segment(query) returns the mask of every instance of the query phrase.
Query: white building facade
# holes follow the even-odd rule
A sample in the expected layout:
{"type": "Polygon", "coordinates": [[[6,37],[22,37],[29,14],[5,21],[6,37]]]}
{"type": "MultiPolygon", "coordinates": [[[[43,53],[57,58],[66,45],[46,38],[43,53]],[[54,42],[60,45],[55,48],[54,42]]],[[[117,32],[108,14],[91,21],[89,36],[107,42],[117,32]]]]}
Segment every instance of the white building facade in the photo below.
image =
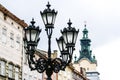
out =
{"type": "Polygon", "coordinates": [[[24,48],[24,44],[23,40],[24,34],[24,27],[25,27],[29,26],[22,20],[17,17],[8,10],[3,6],[0,3],[0,80],[42,80],[42,75],[36,71],[30,71],[29,67],[27,63],[24,62],[26,62],[24,48]]]}
{"type": "Polygon", "coordinates": [[[0,4],[0,80],[21,80],[22,78],[22,60],[23,52],[22,54],[23,48],[22,48],[23,46],[23,28],[28,25],[25,23],[13,14],[0,4]]]}

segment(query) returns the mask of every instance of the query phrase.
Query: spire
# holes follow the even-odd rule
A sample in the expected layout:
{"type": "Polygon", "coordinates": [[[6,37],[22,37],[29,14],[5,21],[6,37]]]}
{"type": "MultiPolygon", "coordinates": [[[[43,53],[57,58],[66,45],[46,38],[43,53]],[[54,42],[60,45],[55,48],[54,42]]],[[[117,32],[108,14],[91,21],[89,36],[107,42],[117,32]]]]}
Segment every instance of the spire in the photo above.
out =
{"type": "Polygon", "coordinates": [[[77,62],[82,59],[85,58],[87,58],[90,62],[95,63],[96,62],[95,57],[96,56],[92,56],[92,50],[90,50],[90,45],[91,47],[90,43],[91,41],[88,37],[88,31],[86,27],[86,22],[85,22],[83,31],[83,35],[82,39],[80,39],[81,50],[80,51],[80,55],[77,61],[77,62]]]}
{"type": "Polygon", "coordinates": [[[86,20],[84,23],[84,27],[85,27],[83,31],[83,38],[88,38],[88,30],[86,28],[86,20]]]}

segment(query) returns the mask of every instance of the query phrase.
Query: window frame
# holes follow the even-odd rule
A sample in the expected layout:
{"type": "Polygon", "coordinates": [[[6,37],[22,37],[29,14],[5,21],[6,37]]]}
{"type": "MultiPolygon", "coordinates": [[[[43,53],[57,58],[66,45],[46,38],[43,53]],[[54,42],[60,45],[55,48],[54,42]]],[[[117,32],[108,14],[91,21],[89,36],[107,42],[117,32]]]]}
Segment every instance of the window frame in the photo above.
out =
{"type": "Polygon", "coordinates": [[[20,44],[21,38],[18,34],[16,37],[16,49],[19,50],[20,50],[20,44]]]}
{"type": "Polygon", "coordinates": [[[2,61],[3,65],[0,65],[0,70],[0,75],[5,76],[6,74],[6,61],[2,60],[0,60],[0,64],[1,64],[2,61]]]}
{"type": "Polygon", "coordinates": [[[2,40],[1,38],[2,42],[2,43],[6,44],[7,42],[7,29],[5,25],[3,28],[2,26],[2,32],[1,30],[2,36],[2,40]]]}
{"type": "Polygon", "coordinates": [[[17,66],[15,66],[15,80],[19,80],[19,74],[20,68],[17,66]],[[17,73],[17,77],[16,75],[17,73]]]}
{"type": "Polygon", "coordinates": [[[14,79],[14,65],[11,63],[9,63],[8,66],[8,77],[12,79],[14,79]]]}
{"type": "Polygon", "coordinates": [[[13,49],[14,45],[14,33],[12,32],[10,32],[10,45],[13,49]]]}

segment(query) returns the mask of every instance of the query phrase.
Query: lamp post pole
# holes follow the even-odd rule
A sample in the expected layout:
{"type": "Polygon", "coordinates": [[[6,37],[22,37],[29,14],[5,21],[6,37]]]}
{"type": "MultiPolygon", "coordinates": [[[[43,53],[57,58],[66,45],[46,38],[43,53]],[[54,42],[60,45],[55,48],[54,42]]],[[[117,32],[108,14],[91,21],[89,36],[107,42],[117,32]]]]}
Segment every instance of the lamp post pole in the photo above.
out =
{"type": "Polygon", "coordinates": [[[40,30],[38,25],[37,27],[34,25],[35,23],[34,19],[32,19],[31,24],[32,25],[30,25],[24,29],[25,31],[25,35],[24,39],[26,54],[28,56],[28,60],[29,66],[31,70],[36,70],[40,73],[43,73],[45,71],[47,76],[47,80],[52,80],[51,77],[51,76],[53,73],[53,72],[57,73],[61,70],[65,70],[66,66],[68,66],[72,59],[72,55],[74,50],[77,37],[79,30],[77,30],[73,27],[71,27],[72,22],[69,19],[68,26],[68,27],[63,29],[62,31],[61,29],[62,36],[58,39],[56,39],[59,49],[61,53],[61,58],[57,58],[53,59],[51,57],[51,38],[53,31],[55,20],[57,13],[53,8],[53,10],[51,9],[50,8],[51,5],[49,3],[49,1],[47,5],[47,9],[46,9],[42,12],[40,12],[42,18],[45,26],[45,30],[47,34],[48,38],[48,58],[46,59],[40,57],[38,58],[39,59],[35,58],[35,54],[36,48],[40,39],[39,36],[40,32],[41,34],[41,28],[40,30]]]}

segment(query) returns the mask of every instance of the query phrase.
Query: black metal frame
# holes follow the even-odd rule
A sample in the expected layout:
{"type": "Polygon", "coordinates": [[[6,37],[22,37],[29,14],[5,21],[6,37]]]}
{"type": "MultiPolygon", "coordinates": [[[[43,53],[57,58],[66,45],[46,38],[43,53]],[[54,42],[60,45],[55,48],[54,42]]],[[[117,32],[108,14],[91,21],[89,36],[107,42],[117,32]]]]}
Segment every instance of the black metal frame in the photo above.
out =
{"type": "MultiPolygon", "coordinates": [[[[61,48],[65,48],[67,49],[60,50],[62,59],[61,59],[59,58],[52,59],[51,56],[51,38],[54,26],[54,23],[51,24],[47,23],[47,25],[44,21],[44,23],[46,27],[45,31],[46,31],[48,38],[48,57],[47,59],[39,57],[41,58],[37,59],[36,60],[35,54],[36,48],[38,43],[40,39],[38,35],[39,35],[41,31],[42,30],[38,28],[40,27],[35,27],[34,23],[35,24],[34,18],[33,20],[32,18],[31,25],[25,28],[25,39],[24,37],[25,48],[28,60],[29,66],[31,70],[36,70],[40,73],[44,72],[45,71],[47,75],[47,80],[52,80],[51,77],[51,76],[53,73],[53,72],[57,73],[61,70],[65,70],[66,66],[69,65],[70,61],[71,63],[72,58],[73,50],[74,52],[75,43],[71,42],[73,43],[65,43],[66,45],[66,47],[61,46],[63,47],[61,48]],[[36,34],[35,39],[38,39],[34,41],[31,41],[31,36],[29,41],[27,38],[29,37],[28,35],[32,36],[32,31],[30,30],[36,30],[34,34],[35,36],[36,34]],[[62,58],[67,58],[65,59],[62,58]],[[64,61],[65,60],[67,61],[64,61]]],[[[78,34],[79,30],[77,32],[76,29],[71,27],[71,23],[72,24],[70,20],[69,20],[68,24],[68,28],[64,28],[62,32],[61,30],[61,33],[68,32],[73,32],[73,37],[75,33],[78,34]]],[[[43,14],[52,13],[54,16],[55,14],[54,19],[55,17],[57,14],[58,13],[54,11],[56,10],[52,10],[50,9],[50,5],[48,2],[47,8],[49,9],[45,9],[42,13],[41,11],[41,16],[45,15],[43,14]]],[[[57,42],[62,39],[60,38],[55,40],[57,40],[57,42]]],[[[64,38],[63,39],[64,41],[64,38]]],[[[59,43],[58,44],[59,46],[59,43]]]]}

